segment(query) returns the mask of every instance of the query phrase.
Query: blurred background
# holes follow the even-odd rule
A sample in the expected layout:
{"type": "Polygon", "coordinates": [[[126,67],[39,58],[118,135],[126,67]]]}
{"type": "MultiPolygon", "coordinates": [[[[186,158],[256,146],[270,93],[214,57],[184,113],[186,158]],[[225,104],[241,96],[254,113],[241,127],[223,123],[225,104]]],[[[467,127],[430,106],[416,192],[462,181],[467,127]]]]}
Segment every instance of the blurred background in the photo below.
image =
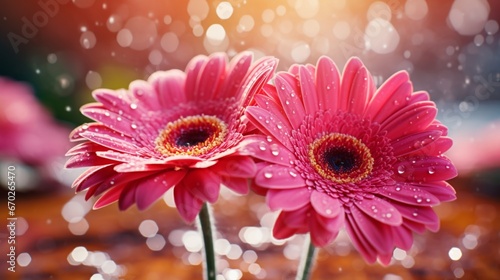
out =
{"type": "MultiPolygon", "coordinates": [[[[14,166],[16,174],[16,273],[8,271],[8,231],[4,225],[0,229],[0,279],[167,279],[199,279],[201,272],[201,242],[193,226],[184,224],[175,211],[170,193],[150,210],[143,212],[132,209],[120,214],[114,205],[98,211],[91,211],[92,201],[86,202],[80,194],[75,196],[69,185],[82,170],[63,170],[64,154],[71,145],[67,139],[70,130],[88,120],[79,113],[79,107],[91,101],[91,91],[97,88],[126,88],[134,79],[145,79],[156,70],[183,69],[194,55],[223,51],[233,55],[244,50],[252,50],[256,56],[273,55],[280,59],[278,70],[285,70],[294,63],[315,63],[321,55],[331,56],[341,69],[350,56],[360,56],[379,85],[395,71],[408,70],[416,90],[427,90],[439,108],[438,119],[448,126],[455,143],[447,154],[459,169],[459,176],[451,182],[457,188],[458,200],[437,207],[436,211],[442,219],[442,229],[437,233],[426,233],[416,237],[415,244],[409,252],[395,250],[391,266],[367,265],[352,247],[346,235],[342,233],[335,243],[319,253],[313,279],[496,279],[500,273],[500,18],[500,0],[390,0],[378,1],[356,0],[242,0],[212,1],[200,0],[178,1],[135,0],[117,1],[93,0],[38,0],[19,4],[3,0],[0,5],[0,184],[4,193],[1,204],[0,215],[7,222],[7,171],[14,166]]],[[[275,214],[269,213],[262,198],[254,195],[240,197],[225,191],[215,206],[218,231],[216,250],[220,258],[218,279],[293,279],[302,248],[303,236],[298,236],[285,242],[272,239],[270,232],[275,214]]]]}

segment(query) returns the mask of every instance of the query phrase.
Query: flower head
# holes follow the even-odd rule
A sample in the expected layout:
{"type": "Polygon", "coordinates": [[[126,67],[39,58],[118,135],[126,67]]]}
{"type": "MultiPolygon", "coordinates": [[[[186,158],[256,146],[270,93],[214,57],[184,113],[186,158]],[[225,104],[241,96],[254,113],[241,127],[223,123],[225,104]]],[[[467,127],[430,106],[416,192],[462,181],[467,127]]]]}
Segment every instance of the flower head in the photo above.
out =
{"type": "Polygon", "coordinates": [[[87,197],[100,196],[95,205],[95,209],[117,201],[122,211],[135,203],[140,210],[147,208],[170,188],[174,187],[174,197],[177,209],[185,221],[192,222],[206,201],[213,203],[217,200],[221,183],[238,193],[248,193],[247,179],[254,176],[256,169],[253,159],[241,152],[240,148],[246,129],[247,120],[244,116],[244,108],[273,74],[276,62],[273,58],[264,58],[252,65],[252,53],[243,53],[234,58],[229,65],[226,54],[217,53],[210,56],[198,56],[191,60],[185,72],[174,70],[153,73],[147,81],[133,81],[128,90],[115,90],[100,89],[93,92],[93,96],[99,102],[82,106],[82,113],[97,122],[82,125],[74,130],[70,137],[75,141],[84,141],[66,153],[71,156],[66,167],[91,167],[72,184],[78,191],[87,190],[87,197]]]}
{"type": "Polygon", "coordinates": [[[456,176],[456,170],[452,164],[442,153],[451,148],[452,140],[446,136],[448,129],[435,119],[437,109],[425,91],[414,92],[407,73],[403,71],[395,74],[376,90],[370,74],[360,60],[356,58],[349,60],[341,76],[333,61],[323,56],[316,65],[293,65],[289,71],[277,74],[273,85],[265,85],[264,94],[255,95],[256,106],[247,107],[247,115],[251,121],[265,136],[254,136],[245,148],[261,161],[255,179],[255,190],[266,195],[266,201],[271,210],[281,210],[272,232],[276,238],[286,238],[299,233],[310,233],[312,242],[317,246],[325,246],[333,241],[341,229],[345,228],[355,246],[367,261],[373,262],[379,259],[384,265],[390,261],[394,247],[409,249],[412,244],[412,232],[422,232],[426,229],[434,231],[439,228],[439,219],[431,207],[441,202],[455,199],[455,190],[445,181],[456,176]]]}
{"type": "Polygon", "coordinates": [[[23,83],[13,81],[0,77],[0,116],[0,157],[14,158],[26,163],[33,165],[43,166],[58,158],[63,156],[65,151],[70,147],[67,137],[69,130],[55,121],[49,113],[36,99],[30,87],[23,83]]]}

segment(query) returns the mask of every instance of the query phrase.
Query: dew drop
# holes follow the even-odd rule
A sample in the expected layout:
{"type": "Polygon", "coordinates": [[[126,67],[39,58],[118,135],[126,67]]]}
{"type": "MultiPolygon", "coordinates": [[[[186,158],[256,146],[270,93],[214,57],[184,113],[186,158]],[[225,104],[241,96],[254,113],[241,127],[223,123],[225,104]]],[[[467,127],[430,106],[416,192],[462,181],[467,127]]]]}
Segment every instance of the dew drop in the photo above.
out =
{"type": "Polygon", "coordinates": [[[399,174],[404,174],[406,170],[405,166],[404,165],[400,165],[400,167],[399,165],[397,169],[398,173],[399,174]]]}
{"type": "Polygon", "coordinates": [[[278,124],[277,123],[277,128],[281,130],[282,129],[282,125],[278,124]]]}
{"type": "Polygon", "coordinates": [[[138,106],[136,105],[138,104],[132,103],[130,104],[130,108],[134,110],[137,109],[138,106]]]}
{"type": "Polygon", "coordinates": [[[396,190],[397,191],[401,191],[401,187],[396,187],[395,191],[396,190]]]}
{"type": "Polygon", "coordinates": [[[326,211],[325,211],[327,215],[329,215],[333,212],[332,211],[331,209],[326,209],[326,211]]]}
{"type": "Polygon", "coordinates": [[[391,218],[392,216],[392,214],[391,213],[387,213],[386,216],[387,218],[391,218]]]}
{"type": "Polygon", "coordinates": [[[271,136],[267,136],[266,138],[268,142],[272,142],[272,137],[271,136]]]}
{"type": "Polygon", "coordinates": [[[135,124],[131,124],[131,128],[134,129],[138,128],[137,127],[137,125],[135,124]]]}
{"type": "Polygon", "coordinates": [[[432,175],[433,174],[435,173],[435,168],[433,167],[429,167],[428,169],[428,173],[432,175]]]}
{"type": "Polygon", "coordinates": [[[415,217],[419,215],[418,214],[417,212],[413,212],[413,214],[411,214],[415,217]]]}
{"type": "Polygon", "coordinates": [[[417,198],[416,201],[417,203],[421,203],[422,201],[422,199],[421,198],[417,198]]]}
{"type": "Polygon", "coordinates": [[[330,84],[329,86],[328,84],[326,87],[327,90],[330,90],[331,88],[330,84]]]}
{"type": "Polygon", "coordinates": [[[273,174],[270,172],[264,172],[264,177],[268,179],[272,178],[273,174]]]}
{"type": "Polygon", "coordinates": [[[296,176],[297,178],[297,173],[296,173],[293,171],[289,171],[290,176],[295,178],[296,176]]]}
{"type": "Polygon", "coordinates": [[[272,155],[277,156],[279,155],[279,149],[277,144],[272,144],[271,147],[271,151],[272,155]]]}
{"type": "Polygon", "coordinates": [[[265,142],[260,142],[259,144],[259,148],[261,151],[265,151],[266,150],[266,146],[267,146],[265,142]]]}
{"type": "Polygon", "coordinates": [[[122,118],[118,116],[116,120],[119,121],[123,120],[122,119],[122,118]]]}
{"type": "Polygon", "coordinates": [[[398,106],[400,104],[398,100],[394,100],[393,104],[396,106],[398,106]]]}

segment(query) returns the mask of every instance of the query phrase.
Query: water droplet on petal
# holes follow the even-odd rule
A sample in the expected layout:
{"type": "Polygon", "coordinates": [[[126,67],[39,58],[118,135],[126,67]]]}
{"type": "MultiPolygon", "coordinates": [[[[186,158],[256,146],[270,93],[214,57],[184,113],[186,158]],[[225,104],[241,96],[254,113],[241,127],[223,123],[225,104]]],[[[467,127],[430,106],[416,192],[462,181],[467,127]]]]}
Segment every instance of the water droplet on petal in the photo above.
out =
{"type": "Polygon", "coordinates": [[[422,201],[422,199],[421,198],[417,198],[416,201],[417,203],[421,203],[422,201]]]}
{"type": "Polygon", "coordinates": [[[264,172],[264,177],[268,179],[272,178],[273,174],[270,172],[264,172]]]}
{"type": "Polygon", "coordinates": [[[138,104],[132,103],[130,104],[130,108],[134,110],[137,109],[138,106],[136,105],[138,104]]]}
{"type": "Polygon", "coordinates": [[[398,166],[397,170],[399,174],[404,174],[406,170],[405,166],[403,165],[399,165],[401,166],[398,166]]]}
{"type": "Polygon", "coordinates": [[[261,151],[265,151],[267,146],[265,142],[260,142],[259,144],[259,148],[261,151]]]}
{"type": "Polygon", "coordinates": [[[271,147],[271,151],[272,155],[277,156],[279,155],[279,148],[277,144],[272,144],[271,147]]]}
{"type": "Polygon", "coordinates": [[[331,209],[326,209],[326,211],[325,211],[327,215],[329,215],[333,212],[332,211],[331,209]]]}
{"type": "Polygon", "coordinates": [[[392,216],[392,214],[391,213],[387,213],[386,216],[387,218],[391,218],[392,216]]]}
{"type": "Polygon", "coordinates": [[[293,171],[289,171],[290,176],[293,177],[297,177],[297,173],[296,173],[293,171]]]}
{"type": "Polygon", "coordinates": [[[433,174],[435,173],[435,168],[433,167],[429,167],[428,169],[428,173],[432,175],[433,174]]]}
{"type": "Polygon", "coordinates": [[[135,124],[131,124],[131,128],[134,129],[138,128],[137,127],[137,125],[135,124]]]}

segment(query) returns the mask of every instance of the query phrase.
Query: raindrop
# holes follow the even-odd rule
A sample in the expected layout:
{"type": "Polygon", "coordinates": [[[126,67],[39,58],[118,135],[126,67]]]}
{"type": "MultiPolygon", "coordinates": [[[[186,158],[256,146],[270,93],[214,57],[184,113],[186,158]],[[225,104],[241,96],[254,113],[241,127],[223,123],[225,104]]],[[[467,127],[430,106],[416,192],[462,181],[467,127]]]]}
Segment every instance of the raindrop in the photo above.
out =
{"type": "Polygon", "coordinates": [[[387,218],[391,218],[392,216],[392,214],[391,213],[387,213],[386,216],[387,218]]]}
{"type": "Polygon", "coordinates": [[[433,174],[435,173],[435,168],[433,167],[429,167],[428,169],[428,173],[432,175],[433,174]]]}
{"type": "Polygon", "coordinates": [[[138,106],[136,105],[138,104],[132,103],[130,104],[130,108],[134,110],[137,109],[138,106]]]}
{"type": "Polygon", "coordinates": [[[296,176],[297,178],[297,173],[296,173],[293,171],[289,171],[290,176],[295,178],[296,176]]]}
{"type": "Polygon", "coordinates": [[[264,172],[264,177],[268,179],[272,178],[273,174],[270,172],[264,172]]]}
{"type": "Polygon", "coordinates": [[[131,128],[134,129],[138,128],[137,127],[137,125],[135,124],[131,124],[131,128]]]}

